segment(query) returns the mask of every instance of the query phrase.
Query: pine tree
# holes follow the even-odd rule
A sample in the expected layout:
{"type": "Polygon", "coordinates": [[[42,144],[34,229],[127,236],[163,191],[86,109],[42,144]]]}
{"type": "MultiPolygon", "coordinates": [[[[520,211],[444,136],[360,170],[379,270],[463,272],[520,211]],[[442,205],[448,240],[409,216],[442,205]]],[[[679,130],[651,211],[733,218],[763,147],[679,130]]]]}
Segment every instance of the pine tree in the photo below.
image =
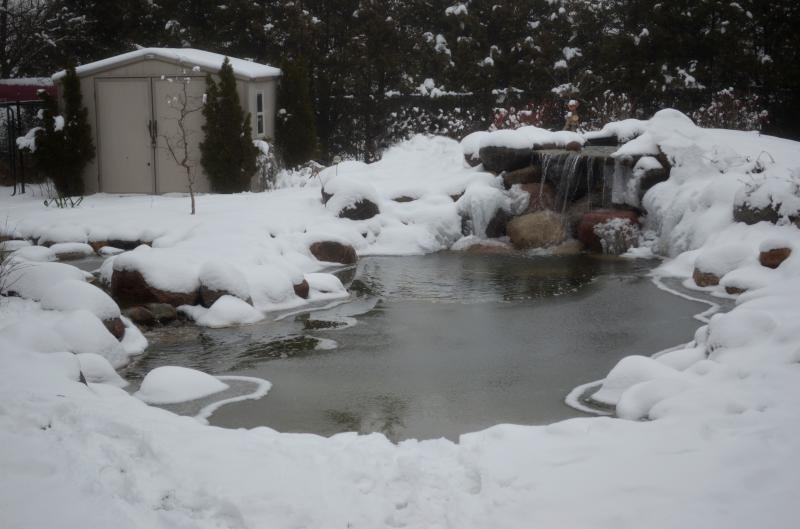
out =
{"type": "Polygon", "coordinates": [[[284,164],[291,167],[304,163],[315,155],[317,148],[317,142],[315,122],[310,91],[310,83],[307,68],[303,60],[299,59],[284,63],[278,102],[279,109],[276,126],[276,145],[280,156],[284,164]]]}
{"type": "Polygon", "coordinates": [[[84,183],[82,177],[83,168],[95,157],[95,149],[88,120],[88,111],[83,105],[79,79],[74,68],[70,66],[62,82],[64,103],[63,126],[57,126],[57,103],[48,95],[43,93],[42,98],[44,102],[43,117],[43,128],[37,135],[37,149],[35,153],[35,159],[38,166],[52,181],[58,194],[63,197],[83,195],[84,183]]]}
{"type": "Polygon", "coordinates": [[[236,81],[227,56],[219,72],[219,81],[215,82],[210,75],[206,77],[207,92],[203,113],[205,120],[203,127],[205,138],[200,144],[202,166],[209,178],[214,192],[227,193],[241,192],[249,189],[250,181],[256,170],[257,149],[252,142],[250,115],[242,109],[236,87],[236,81]]]}

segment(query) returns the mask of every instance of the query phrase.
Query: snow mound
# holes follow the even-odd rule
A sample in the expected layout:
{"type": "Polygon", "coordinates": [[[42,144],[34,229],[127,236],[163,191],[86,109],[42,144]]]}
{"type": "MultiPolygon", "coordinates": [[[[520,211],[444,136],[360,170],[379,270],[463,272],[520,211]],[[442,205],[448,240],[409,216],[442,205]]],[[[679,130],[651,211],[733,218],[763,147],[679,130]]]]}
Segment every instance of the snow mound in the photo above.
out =
{"type": "Polygon", "coordinates": [[[20,248],[13,252],[12,257],[18,259],[34,262],[49,262],[57,260],[55,252],[50,248],[42,246],[26,246],[20,248]]]}
{"type": "Polygon", "coordinates": [[[217,300],[209,309],[199,306],[182,305],[179,310],[189,316],[199,325],[215,328],[225,327],[255,323],[264,319],[264,314],[238,297],[224,295],[217,300]]]}
{"type": "Polygon", "coordinates": [[[95,253],[93,249],[89,244],[76,242],[66,242],[62,243],[57,243],[50,246],[50,249],[57,255],[63,255],[70,254],[78,256],[85,256],[94,255],[95,253]]]}
{"type": "Polygon", "coordinates": [[[3,284],[3,293],[13,293],[27,299],[40,300],[56,285],[62,281],[71,280],[83,281],[90,275],[73,266],[61,263],[49,262],[20,262],[11,267],[3,284]]]}
{"type": "Polygon", "coordinates": [[[116,303],[113,299],[100,289],[84,281],[70,279],[59,282],[49,289],[41,299],[42,308],[53,310],[68,311],[84,309],[89,311],[101,320],[116,318],[120,317],[120,310],[116,303]]]}
{"type": "Polygon", "coordinates": [[[240,270],[232,263],[220,260],[214,260],[205,262],[200,269],[199,276],[200,284],[212,290],[228,292],[232,295],[245,300],[250,299],[250,291],[247,280],[240,270]]]}
{"type": "Polygon", "coordinates": [[[670,379],[681,377],[680,372],[649,357],[634,355],[623,358],[609,373],[600,389],[591,396],[592,400],[608,405],[617,405],[625,391],[637,384],[650,380],[663,378],[670,379]]]}
{"type": "MultiPolygon", "coordinates": [[[[494,131],[488,134],[480,137],[480,148],[487,147],[502,147],[514,149],[524,149],[536,146],[543,146],[564,147],[568,144],[574,142],[583,145],[587,140],[578,133],[567,131],[559,131],[555,132],[532,126],[524,126],[517,129],[506,129],[494,131]]],[[[470,142],[474,145],[476,138],[472,138],[470,142]]]]}
{"type": "Polygon", "coordinates": [[[133,395],[148,404],[173,404],[198,399],[226,390],[229,386],[215,377],[197,370],[175,366],[163,366],[152,370],[145,376],[139,390],[133,395]]]}
{"type": "Polygon", "coordinates": [[[107,384],[121,388],[127,386],[128,382],[121,377],[114,369],[107,359],[102,356],[92,353],[82,353],[77,355],[80,364],[80,368],[87,382],[92,383],[100,383],[107,384]]]}
{"type": "Polygon", "coordinates": [[[755,259],[755,254],[751,245],[742,243],[742,244],[733,243],[708,248],[701,251],[695,261],[695,267],[701,271],[721,277],[744,264],[746,261],[755,259]]]}
{"type": "Polygon", "coordinates": [[[331,274],[323,273],[311,273],[304,276],[309,285],[310,289],[321,293],[330,294],[337,294],[345,296],[347,295],[347,291],[339,278],[331,274]]]}
{"type": "Polygon", "coordinates": [[[188,266],[186,260],[175,254],[146,246],[140,246],[134,250],[115,256],[113,262],[113,270],[126,271],[135,271],[140,272],[149,285],[158,289],[172,292],[187,293],[199,289],[199,281],[196,267],[188,266]]]}

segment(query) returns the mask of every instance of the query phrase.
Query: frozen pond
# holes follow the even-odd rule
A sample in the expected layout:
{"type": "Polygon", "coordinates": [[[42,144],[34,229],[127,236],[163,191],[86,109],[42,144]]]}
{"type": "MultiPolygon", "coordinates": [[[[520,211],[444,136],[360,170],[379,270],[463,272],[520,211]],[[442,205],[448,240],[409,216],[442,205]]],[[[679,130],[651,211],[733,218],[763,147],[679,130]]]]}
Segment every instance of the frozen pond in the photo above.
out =
{"type": "MultiPolygon", "coordinates": [[[[350,301],[335,308],[290,316],[245,327],[213,330],[190,326],[162,328],[149,333],[150,346],[147,352],[123,374],[136,384],[147,371],[161,365],[183,365],[211,373],[263,377],[274,384],[266,398],[226,405],[211,416],[211,424],[228,427],[268,426],[284,432],[310,432],[327,435],[343,431],[383,432],[393,439],[450,437],[501,423],[541,424],[581,414],[565,405],[564,396],[577,385],[603,377],[619,358],[632,354],[648,354],[690,340],[699,323],[691,317],[706,306],[673,296],[656,288],[646,275],[655,262],[579,256],[569,258],[465,255],[457,252],[415,257],[362,258],[357,268],[340,273],[346,284],[352,280],[350,301]]],[[[192,415],[203,405],[221,398],[217,396],[171,408],[192,415]]],[[[221,396],[245,393],[251,388],[243,382],[221,396]]]]}

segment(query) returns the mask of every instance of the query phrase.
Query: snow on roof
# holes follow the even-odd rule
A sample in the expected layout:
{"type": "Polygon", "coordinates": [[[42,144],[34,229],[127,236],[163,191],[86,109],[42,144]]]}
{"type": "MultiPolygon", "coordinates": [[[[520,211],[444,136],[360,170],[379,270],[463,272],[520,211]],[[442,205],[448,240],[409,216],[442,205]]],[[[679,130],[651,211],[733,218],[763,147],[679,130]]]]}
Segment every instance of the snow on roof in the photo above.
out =
{"type": "MultiPolygon", "coordinates": [[[[148,59],[159,59],[191,67],[195,67],[216,72],[221,68],[225,55],[189,48],[142,48],[137,50],[79,66],[75,70],[80,77],[139,60],[148,59]]],[[[256,79],[276,77],[281,75],[280,69],[246,60],[229,57],[235,75],[249,79],[256,79]]],[[[63,70],[53,74],[52,78],[55,82],[65,76],[66,72],[63,70]]]]}
{"type": "Polygon", "coordinates": [[[53,85],[52,79],[48,77],[32,77],[28,78],[14,78],[0,79],[0,85],[7,86],[31,86],[44,87],[53,85]]]}

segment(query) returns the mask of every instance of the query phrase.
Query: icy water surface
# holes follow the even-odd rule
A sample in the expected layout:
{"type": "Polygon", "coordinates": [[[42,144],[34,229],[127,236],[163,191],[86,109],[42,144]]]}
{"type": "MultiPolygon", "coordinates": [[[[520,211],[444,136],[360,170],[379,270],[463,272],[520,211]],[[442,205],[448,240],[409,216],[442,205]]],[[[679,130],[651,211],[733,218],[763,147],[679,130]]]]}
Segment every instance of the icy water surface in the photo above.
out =
{"type": "MultiPolygon", "coordinates": [[[[159,365],[184,365],[215,374],[245,375],[265,378],[274,384],[269,394],[262,399],[225,405],[210,417],[211,424],[228,427],[268,426],[284,432],[309,432],[328,435],[343,431],[382,432],[393,439],[450,437],[502,423],[542,424],[582,414],[564,405],[564,397],[577,385],[603,377],[619,358],[631,354],[649,354],[691,339],[699,323],[691,317],[706,307],[662,292],[645,276],[654,262],[596,258],[584,256],[568,258],[464,255],[456,252],[414,257],[362,258],[357,268],[339,273],[352,292],[351,299],[335,308],[286,316],[281,319],[233,329],[165,328],[149,333],[150,349],[124,373],[132,382],[159,365]]],[[[181,413],[194,414],[207,403],[252,389],[245,383],[237,383],[227,393],[171,408],[181,413]]]]}

